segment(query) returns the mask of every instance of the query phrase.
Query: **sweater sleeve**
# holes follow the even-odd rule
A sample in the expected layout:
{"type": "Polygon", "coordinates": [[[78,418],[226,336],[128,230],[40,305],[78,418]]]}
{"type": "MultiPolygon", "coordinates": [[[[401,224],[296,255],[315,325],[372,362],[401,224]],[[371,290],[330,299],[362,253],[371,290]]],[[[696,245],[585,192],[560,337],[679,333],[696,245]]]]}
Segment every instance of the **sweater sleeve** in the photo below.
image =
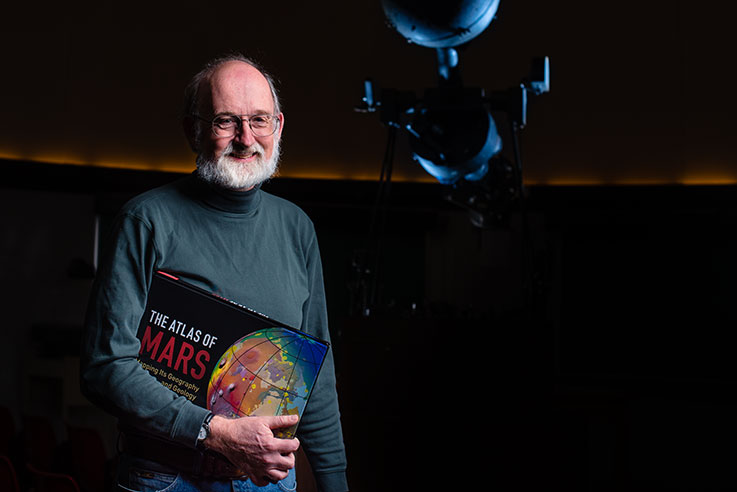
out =
{"type": "Polygon", "coordinates": [[[145,308],[147,294],[157,262],[158,253],[151,227],[141,219],[129,214],[122,214],[116,219],[107,253],[98,270],[89,301],[82,344],[80,375],[83,394],[93,402],[117,417],[122,425],[131,426],[190,447],[195,447],[199,428],[207,412],[163,386],[137,362],[140,345],[136,335],[140,319],[145,308]]]}
{"type": "MultiPolygon", "coordinates": [[[[298,434],[312,468],[319,490],[323,492],[343,492],[348,490],[346,475],[346,458],[341,427],[332,350],[329,350],[305,411],[301,419],[298,434]]],[[[321,261],[317,241],[314,234],[306,251],[306,264],[310,293],[303,306],[303,323],[302,330],[325,340],[330,340],[321,261]]]]}

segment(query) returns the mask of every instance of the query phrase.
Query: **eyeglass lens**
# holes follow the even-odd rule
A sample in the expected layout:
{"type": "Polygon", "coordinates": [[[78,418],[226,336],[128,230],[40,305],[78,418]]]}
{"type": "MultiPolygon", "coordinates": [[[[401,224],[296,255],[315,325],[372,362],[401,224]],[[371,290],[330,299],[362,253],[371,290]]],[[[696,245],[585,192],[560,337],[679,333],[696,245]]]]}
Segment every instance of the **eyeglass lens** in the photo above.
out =
{"type": "Polygon", "coordinates": [[[255,136],[269,136],[275,132],[278,123],[278,119],[271,115],[255,115],[243,118],[235,115],[223,115],[215,118],[212,122],[213,129],[216,135],[223,137],[233,136],[242,126],[245,121],[255,136]]]}

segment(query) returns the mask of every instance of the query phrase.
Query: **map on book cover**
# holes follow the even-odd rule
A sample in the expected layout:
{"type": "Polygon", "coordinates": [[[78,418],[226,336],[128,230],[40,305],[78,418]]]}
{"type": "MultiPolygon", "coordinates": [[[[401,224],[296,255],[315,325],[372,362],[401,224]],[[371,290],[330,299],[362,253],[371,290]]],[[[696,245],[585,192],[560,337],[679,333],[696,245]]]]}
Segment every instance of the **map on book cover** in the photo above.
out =
{"type": "MultiPolygon", "coordinates": [[[[265,316],[235,302],[215,295],[165,272],[157,272],[153,279],[137,335],[141,344],[138,359],[142,366],[162,384],[176,393],[217,414],[233,418],[258,415],[302,415],[328,350],[328,343],[265,316]]],[[[291,438],[296,432],[296,426],[275,431],[277,437],[291,438]]]]}

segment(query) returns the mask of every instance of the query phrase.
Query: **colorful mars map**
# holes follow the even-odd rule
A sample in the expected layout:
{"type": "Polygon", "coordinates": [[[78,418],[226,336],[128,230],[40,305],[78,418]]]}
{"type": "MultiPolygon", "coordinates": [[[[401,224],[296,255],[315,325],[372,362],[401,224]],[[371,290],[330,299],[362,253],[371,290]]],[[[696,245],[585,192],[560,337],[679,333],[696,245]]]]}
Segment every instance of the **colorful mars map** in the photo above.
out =
{"type": "MultiPolygon", "coordinates": [[[[207,400],[208,408],[215,414],[231,417],[262,415],[283,415],[296,414],[301,416],[319,371],[327,349],[327,345],[296,331],[278,327],[259,330],[243,337],[226,350],[213,370],[208,387],[207,400]]],[[[292,438],[296,430],[296,426],[276,432],[277,437],[292,438]]]]}

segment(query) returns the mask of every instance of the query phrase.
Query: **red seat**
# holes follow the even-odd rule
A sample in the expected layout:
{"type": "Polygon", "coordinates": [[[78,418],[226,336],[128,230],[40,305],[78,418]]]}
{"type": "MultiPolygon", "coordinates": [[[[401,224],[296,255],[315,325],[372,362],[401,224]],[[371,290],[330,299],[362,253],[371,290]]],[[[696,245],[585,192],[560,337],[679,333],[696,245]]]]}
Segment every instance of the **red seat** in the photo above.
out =
{"type": "Polygon", "coordinates": [[[23,423],[24,447],[24,455],[25,461],[32,464],[36,469],[50,471],[56,469],[57,439],[51,423],[48,418],[37,416],[23,416],[23,423]]]}
{"type": "Polygon", "coordinates": [[[92,492],[104,492],[106,488],[106,482],[108,467],[105,448],[102,439],[96,430],[89,428],[68,425],[67,429],[70,452],[71,468],[82,490],[92,492]]]}
{"type": "Polygon", "coordinates": [[[30,477],[34,492],[80,492],[80,488],[72,476],[66,474],[50,472],[41,470],[35,467],[31,464],[27,463],[27,468],[30,473],[30,477]]]}
{"type": "Polygon", "coordinates": [[[9,458],[4,455],[0,455],[0,490],[10,492],[20,492],[20,488],[17,474],[14,466],[9,458]]]}
{"type": "Polygon", "coordinates": [[[12,448],[15,443],[16,431],[15,422],[13,416],[8,408],[0,405],[0,454],[7,456],[13,455],[12,448]]]}

